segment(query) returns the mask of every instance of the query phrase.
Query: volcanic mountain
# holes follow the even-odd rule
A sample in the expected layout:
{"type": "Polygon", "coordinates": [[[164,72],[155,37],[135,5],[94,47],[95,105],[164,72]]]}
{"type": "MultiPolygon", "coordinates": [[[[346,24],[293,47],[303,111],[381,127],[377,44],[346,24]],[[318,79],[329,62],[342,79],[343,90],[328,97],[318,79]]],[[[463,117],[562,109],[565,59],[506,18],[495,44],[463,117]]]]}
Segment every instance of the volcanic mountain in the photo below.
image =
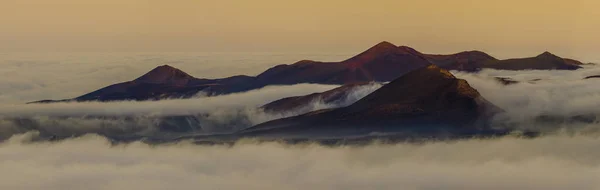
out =
{"type": "Polygon", "coordinates": [[[470,72],[475,72],[480,70],[481,66],[484,62],[493,61],[497,61],[497,59],[483,52],[479,51],[466,51],[458,53],[447,55],[443,55],[425,54],[425,57],[432,63],[444,69],[449,70],[456,70],[470,72]]]}
{"type": "Polygon", "coordinates": [[[501,110],[486,100],[464,80],[455,78],[451,73],[434,65],[430,65],[411,72],[396,79],[348,107],[323,110],[308,113],[303,115],[276,120],[257,125],[241,132],[246,135],[285,135],[300,136],[307,135],[312,137],[316,134],[329,134],[344,135],[355,134],[368,134],[374,132],[393,132],[408,133],[420,135],[432,135],[464,133],[470,133],[485,128],[489,119],[501,110]]]}
{"type": "Polygon", "coordinates": [[[581,68],[581,62],[570,59],[565,59],[548,52],[545,52],[535,57],[501,60],[491,60],[483,62],[479,67],[486,68],[505,70],[575,70],[581,68]]]}
{"type": "Polygon", "coordinates": [[[284,64],[273,67],[254,77],[242,75],[219,79],[202,79],[193,77],[182,71],[167,65],[157,67],[143,76],[131,81],[115,84],[72,99],[60,100],[41,100],[33,103],[45,103],[67,101],[93,101],[158,100],[172,98],[190,98],[200,92],[210,96],[240,92],[261,88],[270,85],[287,85],[303,83],[328,84],[340,84],[338,85],[372,82],[387,82],[416,69],[432,64],[448,70],[457,70],[471,72],[486,68],[513,70],[538,69],[575,69],[580,68],[575,60],[561,58],[549,53],[545,53],[533,58],[498,60],[483,52],[477,51],[469,51],[448,55],[436,55],[424,54],[405,46],[398,46],[384,41],[349,59],[338,62],[323,62],[304,60],[290,65],[284,64]]]}
{"type": "Polygon", "coordinates": [[[246,82],[253,78],[248,76],[236,76],[220,79],[199,79],[191,76],[183,71],[167,65],[157,67],[137,79],[130,81],[111,85],[81,96],[72,99],[60,100],[43,100],[32,103],[46,103],[72,101],[100,101],[147,100],[156,100],[174,98],[188,98],[192,97],[203,90],[210,90],[214,92],[228,91],[230,87],[246,82]]]}
{"type": "Polygon", "coordinates": [[[378,81],[383,82],[390,81],[410,71],[431,64],[422,54],[411,48],[405,47],[398,47],[388,42],[382,42],[349,59],[339,62],[321,62],[305,60],[289,65],[278,65],[260,74],[256,78],[258,84],[289,84],[308,83],[331,84],[348,84],[360,82],[378,81]]]}
{"type": "MultiPolygon", "coordinates": [[[[220,79],[201,79],[195,78],[180,70],[166,65],[158,67],[146,74],[132,81],[112,85],[73,99],[58,101],[106,101],[129,100],[154,100],[170,98],[189,98],[201,91],[211,95],[225,94],[256,89],[269,85],[284,85],[304,83],[331,84],[347,84],[377,81],[386,82],[413,70],[430,64],[428,60],[420,53],[411,48],[405,47],[398,47],[388,42],[382,42],[355,56],[342,62],[320,62],[304,60],[290,65],[279,65],[269,69],[255,77],[245,76],[237,76],[220,79]]],[[[57,102],[52,100],[42,100],[34,103],[57,102]]]]}

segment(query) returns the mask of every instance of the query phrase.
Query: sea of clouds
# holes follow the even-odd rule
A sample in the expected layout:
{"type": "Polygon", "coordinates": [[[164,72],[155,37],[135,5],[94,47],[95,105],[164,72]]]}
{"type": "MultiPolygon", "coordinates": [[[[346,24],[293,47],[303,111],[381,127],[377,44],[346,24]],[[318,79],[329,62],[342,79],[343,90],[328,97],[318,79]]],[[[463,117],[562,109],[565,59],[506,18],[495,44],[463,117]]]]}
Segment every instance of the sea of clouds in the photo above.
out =
{"type": "MultiPolygon", "coordinates": [[[[576,116],[584,116],[595,120],[600,114],[600,89],[599,80],[595,79],[583,79],[587,76],[596,75],[600,74],[600,67],[596,66],[587,66],[583,69],[572,71],[547,70],[545,71],[518,71],[484,70],[478,73],[474,73],[454,72],[457,77],[467,80],[471,86],[478,90],[483,97],[506,111],[503,118],[509,122],[515,122],[519,124],[521,128],[540,128],[549,127],[546,123],[540,124],[535,122],[539,116],[549,116],[561,118],[568,118],[576,116]],[[521,83],[511,85],[504,85],[497,82],[493,77],[508,77],[521,83]]],[[[597,120],[586,125],[586,128],[596,128],[597,120]]],[[[558,124],[552,127],[568,127],[573,124],[562,125],[558,124]]]]}
{"type": "MultiPolygon", "coordinates": [[[[260,106],[282,98],[326,91],[338,87],[337,85],[302,84],[286,86],[269,86],[264,88],[246,92],[214,97],[199,97],[191,99],[179,99],[137,102],[133,101],[105,103],[94,102],[80,103],[30,104],[19,102],[10,102],[0,103],[0,139],[6,139],[12,135],[31,130],[40,130],[68,136],[72,133],[78,135],[88,133],[115,134],[133,133],[145,136],[161,135],[164,131],[156,129],[169,116],[185,116],[189,118],[176,125],[189,125],[190,132],[205,134],[218,133],[231,133],[258,124],[275,119],[297,115],[321,109],[347,106],[379,88],[381,84],[374,83],[356,88],[343,101],[330,104],[317,101],[299,109],[280,113],[265,113],[260,106]]],[[[597,122],[575,124],[562,122],[549,124],[536,122],[539,116],[550,116],[565,120],[575,116],[584,116],[594,121],[600,114],[600,86],[596,84],[598,79],[582,80],[587,76],[600,74],[600,67],[586,65],[586,68],[574,71],[509,71],[487,70],[477,73],[453,72],[457,77],[465,79],[488,100],[506,111],[497,117],[497,122],[502,125],[510,123],[512,127],[540,130],[575,129],[588,133],[598,131],[597,122]],[[493,78],[498,76],[511,78],[521,83],[510,85],[503,85],[493,78]]],[[[5,95],[11,99],[18,99],[20,92],[16,88],[14,95],[9,88],[5,95]]],[[[55,93],[41,89],[41,94],[55,93]]]]}
{"type": "Polygon", "coordinates": [[[105,190],[122,189],[254,189],[258,190],[271,189],[291,190],[308,189],[326,190],[333,189],[391,189],[423,190],[438,189],[474,190],[485,189],[495,190],[516,189],[531,190],[566,189],[587,190],[600,188],[600,153],[596,150],[600,148],[600,139],[580,136],[549,136],[533,139],[523,139],[507,137],[493,140],[467,140],[451,142],[434,142],[422,144],[396,144],[392,145],[376,144],[365,146],[344,146],[330,147],[313,144],[291,145],[275,143],[259,143],[251,141],[241,141],[232,146],[200,146],[185,142],[167,145],[152,146],[141,143],[124,144],[114,146],[102,137],[91,135],[53,143],[29,143],[27,134],[14,137],[0,145],[0,189],[37,189],[52,190],[75,189],[105,190]]]}
{"type": "MultiPolygon", "coordinates": [[[[539,115],[571,116],[582,115],[600,116],[600,79],[582,80],[587,76],[600,74],[600,67],[590,66],[574,71],[509,71],[487,70],[475,74],[471,73],[453,72],[458,78],[465,79],[488,100],[506,111],[500,122],[511,122],[522,128],[556,128],[575,129],[576,133],[560,133],[533,139],[506,137],[497,139],[432,142],[421,144],[401,143],[392,145],[376,144],[361,146],[323,146],[314,144],[292,145],[244,140],[232,145],[199,146],[185,141],[172,144],[150,145],[139,142],[115,145],[100,136],[91,134],[56,142],[32,142],[39,129],[57,132],[84,134],[91,132],[100,133],[107,130],[121,132],[146,132],[157,124],[161,117],[170,116],[195,115],[202,120],[205,131],[234,131],[270,120],[325,108],[347,106],[382,86],[374,84],[355,89],[347,99],[338,104],[330,105],[317,101],[303,108],[284,113],[266,113],[257,108],[273,100],[334,89],[336,85],[303,84],[288,86],[271,86],[248,92],[215,97],[200,97],[192,99],[145,102],[23,104],[34,100],[71,98],[110,84],[134,79],[158,65],[170,64],[198,77],[220,77],[236,74],[255,74],[279,62],[263,60],[280,60],[285,63],[294,63],[294,57],[271,55],[251,55],[233,58],[220,55],[206,56],[191,54],[156,55],[144,54],[133,56],[94,54],[94,56],[12,55],[1,59],[0,82],[0,139],[5,139],[0,145],[0,189],[304,189],[542,189],[600,189],[600,154],[593,151],[600,148],[600,126],[597,122],[541,124],[534,122],[539,115]],[[496,76],[509,77],[522,83],[505,86],[494,80],[496,76]],[[35,124],[34,130],[26,129],[14,122],[14,118],[27,119],[35,124]],[[122,119],[114,116],[129,116],[133,118],[122,119]],[[200,61],[206,59],[215,61],[207,63],[200,61]]],[[[314,56],[318,60],[340,60],[344,57],[324,57],[314,56]]]]}

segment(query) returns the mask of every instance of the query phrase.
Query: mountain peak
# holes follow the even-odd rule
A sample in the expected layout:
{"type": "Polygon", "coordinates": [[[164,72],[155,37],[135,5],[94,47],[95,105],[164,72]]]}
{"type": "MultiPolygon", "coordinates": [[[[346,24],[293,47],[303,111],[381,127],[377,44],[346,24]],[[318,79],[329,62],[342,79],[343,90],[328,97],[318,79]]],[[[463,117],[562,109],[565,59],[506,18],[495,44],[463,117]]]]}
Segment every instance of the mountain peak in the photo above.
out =
{"type": "Polygon", "coordinates": [[[394,80],[373,93],[353,104],[348,108],[355,110],[360,110],[372,107],[376,107],[382,105],[389,105],[394,104],[403,105],[399,107],[411,105],[425,109],[429,109],[432,107],[424,108],[430,106],[437,106],[436,100],[430,98],[447,90],[452,86],[454,86],[454,92],[462,96],[475,97],[479,96],[478,92],[469,87],[467,89],[468,84],[464,81],[458,79],[449,72],[434,65],[430,65],[410,72],[394,80]]]}
{"type": "Polygon", "coordinates": [[[412,71],[387,84],[347,107],[321,110],[293,117],[270,121],[245,130],[244,133],[253,133],[272,134],[304,131],[308,134],[313,134],[320,129],[351,129],[357,133],[369,133],[373,131],[381,132],[392,131],[396,133],[405,131],[411,136],[420,133],[430,136],[434,134],[441,134],[445,135],[454,130],[460,131],[469,130],[477,131],[488,126],[490,120],[497,113],[503,111],[487,101],[473,88],[464,80],[456,78],[447,71],[434,65],[427,65],[412,71]]]}
{"type": "Polygon", "coordinates": [[[545,57],[554,58],[559,58],[559,57],[547,51],[546,51],[541,54],[535,57],[541,58],[545,57]]]}
{"type": "Polygon", "coordinates": [[[370,55],[379,54],[385,52],[394,51],[398,49],[398,47],[390,42],[384,41],[373,46],[361,54],[366,54],[370,55]]]}
{"type": "Polygon", "coordinates": [[[372,47],[375,48],[396,48],[396,45],[393,44],[387,41],[383,41],[379,43],[372,47]]]}
{"type": "Polygon", "coordinates": [[[407,46],[397,46],[389,42],[385,41],[384,41],[377,44],[365,51],[347,60],[348,61],[353,61],[362,60],[358,62],[367,62],[374,59],[379,58],[379,57],[391,54],[408,54],[413,55],[418,57],[422,57],[422,54],[414,49],[407,46]]]}
{"type": "Polygon", "coordinates": [[[184,85],[190,80],[195,78],[188,74],[178,69],[168,65],[163,65],[155,68],[150,71],[142,76],[133,81],[139,82],[150,83],[163,83],[179,85],[184,85]]]}

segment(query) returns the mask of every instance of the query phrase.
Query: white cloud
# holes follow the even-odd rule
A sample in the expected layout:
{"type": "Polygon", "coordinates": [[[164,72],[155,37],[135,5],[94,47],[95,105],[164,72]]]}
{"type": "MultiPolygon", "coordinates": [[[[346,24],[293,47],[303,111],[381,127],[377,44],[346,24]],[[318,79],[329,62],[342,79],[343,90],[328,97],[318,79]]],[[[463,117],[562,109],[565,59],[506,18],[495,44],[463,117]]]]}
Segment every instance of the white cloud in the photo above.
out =
{"type": "Polygon", "coordinates": [[[469,73],[455,72],[455,75],[468,81],[470,85],[477,89],[486,99],[507,111],[507,114],[511,120],[522,122],[533,119],[537,116],[544,115],[572,116],[584,114],[600,115],[600,89],[599,80],[594,79],[582,80],[587,76],[600,74],[600,67],[592,67],[594,66],[574,71],[560,71],[556,70],[548,71],[513,71],[485,70],[477,74],[469,73]],[[523,81],[520,83],[506,86],[499,83],[492,78],[496,76],[509,77],[518,81],[523,81]],[[538,81],[528,82],[535,79],[542,79],[538,81]]]}
{"type": "Polygon", "coordinates": [[[0,139],[5,139],[11,135],[29,130],[39,130],[62,136],[71,136],[71,134],[97,133],[106,134],[141,134],[146,136],[163,135],[164,131],[157,128],[163,121],[177,122],[178,127],[190,129],[186,132],[207,133],[224,133],[237,131],[260,123],[275,119],[292,116],[320,109],[347,106],[380,87],[382,85],[374,84],[357,87],[341,102],[333,104],[327,104],[317,101],[297,110],[291,110],[281,113],[265,113],[259,107],[272,101],[287,97],[326,91],[339,86],[332,85],[300,84],[288,86],[270,86],[260,89],[241,93],[212,97],[203,97],[191,99],[178,99],[159,101],[149,101],[137,102],[133,101],[104,103],[96,102],[41,104],[11,104],[0,107],[0,139]],[[185,116],[189,119],[169,119],[168,116],[185,116]],[[102,115],[105,118],[97,118],[102,115]]]}
{"type": "Polygon", "coordinates": [[[417,189],[496,189],[500,190],[509,189],[599,189],[600,185],[597,179],[600,169],[600,153],[591,151],[600,147],[600,139],[580,136],[573,137],[555,136],[532,139],[503,138],[492,140],[471,140],[420,144],[372,145],[361,147],[327,147],[316,145],[285,145],[274,143],[258,143],[243,140],[234,146],[199,146],[182,142],[177,144],[154,146],[137,143],[113,146],[100,137],[90,136],[53,143],[26,143],[26,137],[18,136],[0,145],[0,179],[0,189],[42,189],[46,190],[75,189],[260,189],[417,189]]]}
{"type": "MultiPolygon", "coordinates": [[[[102,137],[92,135],[56,142],[28,142],[35,134],[18,135],[0,144],[0,189],[209,189],[489,189],[600,189],[597,178],[600,173],[600,153],[592,151],[600,147],[598,124],[561,124],[557,127],[571,128],[586,136],[563,134],[532,139],[518,139],[509,137],[487,140],[468,140],[452,142],[430,142],[423,144],[370,145],[362,147],[328,147],[316,145],[286,145],[274,143],[260,143],[244,140],[233,146],[199,146],[184,141],[176,144],[152,146],[136,142],[131,144],[114,146],[102,137]]],[[[255,59],[254,65],[234,67],[224,72],[223,66],[191,65],[197,59],[192,54],[179,63],[175,57],[141,55],[128,58],[111,59],[101,56],[83,62],[81,57],[53,59],[16,58],[12,61],[5,58],[0,73],[0,114],[4,117],[24,117],[33,119],[37,128],[58,133],[81,133],[98,132],[133,133],[148,132],[156,123],[156,117],[168,115],[211,114],[202,118],[204,127],[217,131],[222,127],[239,128],[281,117],[297,114],[316,109],[348,105],[380,87],[375,85],[355,90],[347,100],[338,105],[324,105],[317,101],[303,109],[277,114],[265,114],[256,107],[280,98],[325,91],[337,86],[304,84],[291,86],[274,86],[254,91],[217,97],[152,102],[78,103],[66,103],[39,105],[24,105],[19,103],[40,99],[73,97],[109,84],[135,78],[158,64],[171,64],[201,78],[201,73],[216,75],[244,72],[246,68],[259,65],[255,59]],[[133,119],[111,119],[85,118],[86,115],[136,115],[133,119]],[[68,116],[67,119],[48,116],[68,116]]],[[[508,118],[524,128],[533,117],[543,114],[563,115],[586,114],[599,115],[600,79],[580,80],[586,76],[600,74],[600,66],[574,71],[508,71],[486,70],[478,74],[456,73],[457,77],[465,79],[487,99],[506,110],[508,118]],[[541,78],[535,84],[523,83],[507,86],[498,84],[492,76],[505,76],[522,81],[541,78]]],[[[0,119],[0,140],[27,130],[6,119],[0,119]]],[[[545,123],[537,126],[548,127],[545,123]]]]}

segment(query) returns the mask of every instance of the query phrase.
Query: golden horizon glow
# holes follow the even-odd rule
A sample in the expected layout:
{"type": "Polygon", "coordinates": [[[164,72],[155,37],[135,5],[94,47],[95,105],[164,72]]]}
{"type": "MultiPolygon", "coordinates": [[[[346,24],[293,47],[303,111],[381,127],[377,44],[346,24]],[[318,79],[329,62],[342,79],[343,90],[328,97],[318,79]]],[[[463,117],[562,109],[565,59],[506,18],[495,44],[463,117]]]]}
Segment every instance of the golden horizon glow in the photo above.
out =
{"type": "Polygon", "coordinates": [[[600,41],[600,15],[596,9],[600,6],[600,0],[576,0],[572,1],[552,0],[508,0],[502,1],[480,0],[423,0],[419,1],[385,0],[354,2],[338,0],[310,0],[296,1],[262,0],[251,1],[243,0],[217,1],[207,0],[180,0],[170,1],[148,0],[52,0],[20,0],[0,3],[0,51],[296,51],[309,52],[346,51],[355,52],[366,48],[380,41],[389,41],[398,45],[407,45],[427,53],[450,53],[466,50],[482,50],[500,58],[533,56],[546,50],[565,57],[571,57],[589,61],[600,60],[598,53],[600,41]]]}

